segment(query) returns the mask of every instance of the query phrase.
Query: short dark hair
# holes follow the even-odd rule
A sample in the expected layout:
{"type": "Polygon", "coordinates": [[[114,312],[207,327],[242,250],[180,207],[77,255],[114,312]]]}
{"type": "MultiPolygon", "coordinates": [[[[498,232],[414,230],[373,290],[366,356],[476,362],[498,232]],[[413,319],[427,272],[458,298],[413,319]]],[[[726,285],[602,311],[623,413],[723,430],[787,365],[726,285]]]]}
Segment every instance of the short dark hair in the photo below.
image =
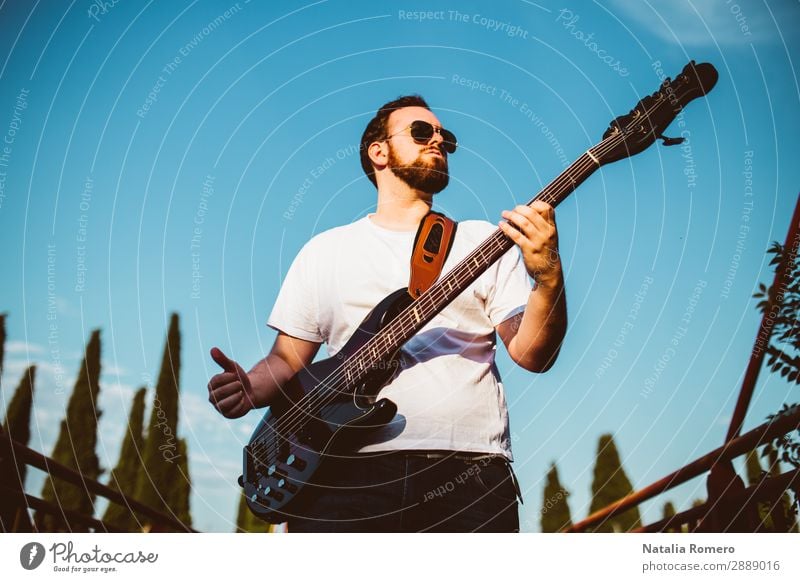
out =
{"type": "Polygon", "coordinates": [[[360,157],[363,170],[372,183],[377,187],[377,181],[375,175],[375,171],[369,156],[368,149],[371,143],[382,140],[386,138],[388,118],[393,111],[407,107],[421,107],[431,110],[424,98],[419,95],[415,94],[411,95],[402,96],[381,106],[374,117],[370,121],[363,132],[360,144],[360,157]]]}

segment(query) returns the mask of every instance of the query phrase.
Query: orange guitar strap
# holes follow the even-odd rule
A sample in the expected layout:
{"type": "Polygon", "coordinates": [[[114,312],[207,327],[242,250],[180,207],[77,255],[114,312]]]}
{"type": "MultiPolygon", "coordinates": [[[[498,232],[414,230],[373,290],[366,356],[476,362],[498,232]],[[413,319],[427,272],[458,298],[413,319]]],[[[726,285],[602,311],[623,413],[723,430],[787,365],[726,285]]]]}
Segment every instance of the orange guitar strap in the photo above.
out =
{"type": "Polygon", "coordinates": [[[438,279],[451,248],[455,233],[457,224],[443,214],[431,211],[422,220],[416,235],[411,259],[410,278],[408,290],[410,295],[416,299],[429,288],[438,279]]]}

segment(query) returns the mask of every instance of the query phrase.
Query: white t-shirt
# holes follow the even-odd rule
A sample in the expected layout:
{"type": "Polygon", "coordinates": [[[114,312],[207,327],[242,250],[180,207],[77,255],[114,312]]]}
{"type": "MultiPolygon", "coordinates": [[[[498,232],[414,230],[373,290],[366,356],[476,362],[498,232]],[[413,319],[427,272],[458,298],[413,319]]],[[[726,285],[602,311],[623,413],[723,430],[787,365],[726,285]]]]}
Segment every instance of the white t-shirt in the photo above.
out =
{"type": "MultiPolygon", "coordinates": [[[[496,336],[495,325],[524,310],[532,287],[517,247],[512,248],[401,348],[400,372],[380,391],[379,398],[388,398],[398,406],[398,413],[388,426],[371,432],[369,442],[361,451],[438,449],[502,454],[511,459],[511,450],[507,408],[502,383],[495,365],[496,336]]],[[[326,343],[329,356],[337,354],[373,307],[392,292],[408,286],[412,248],[416,232],[386,230],[366,216],[352,223],[315,235],[299,252],[286,276],[267,324],[289,335],[309,341],[326,343]]],[[[497,229],[485,221],[460,221],[453,244],[442,273],[446,273],[497,229]]]]}

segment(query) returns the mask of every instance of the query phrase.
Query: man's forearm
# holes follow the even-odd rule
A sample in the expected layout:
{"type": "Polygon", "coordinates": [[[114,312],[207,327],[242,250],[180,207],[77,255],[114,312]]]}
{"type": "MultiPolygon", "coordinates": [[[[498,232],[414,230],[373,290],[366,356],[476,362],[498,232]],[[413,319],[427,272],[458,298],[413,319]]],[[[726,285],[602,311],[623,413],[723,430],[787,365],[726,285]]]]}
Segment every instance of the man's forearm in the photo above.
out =
{"type": "Polygon", "coordinates": [[[542,282],[529,295],[528,302],[516,334],[512,341],[514,345],[510,351],[519,365],[531,371],[543,372],[550,368],[555,361],[565,334],[567,325],[567,315],[563,276],[559,274],[552,282],[542,282]]]}
{"type": "Polygon", "coordinates": [[[254,403],[256,408],[264,407],[270,405],[280,393],[282,388],[294,375],[293,369],[277,354],[269,354],[257,363],[253,367],[248,373],[254,396],[254,403]]]}

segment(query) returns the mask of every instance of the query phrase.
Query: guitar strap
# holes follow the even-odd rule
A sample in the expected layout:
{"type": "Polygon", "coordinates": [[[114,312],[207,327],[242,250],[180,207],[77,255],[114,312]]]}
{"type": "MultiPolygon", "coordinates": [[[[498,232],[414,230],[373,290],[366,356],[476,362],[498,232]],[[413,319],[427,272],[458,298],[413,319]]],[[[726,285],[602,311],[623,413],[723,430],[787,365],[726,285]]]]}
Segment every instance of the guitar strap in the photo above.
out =
{"type": "Polygon", "coordinates": [[[411,259],[410,278],[408,292],[415,300],[434,283],[441,273],[444,264],[450,251],[456,230],[457,224],[443,214],[431,210],[421,222],[416,235],[411,259]]]}

